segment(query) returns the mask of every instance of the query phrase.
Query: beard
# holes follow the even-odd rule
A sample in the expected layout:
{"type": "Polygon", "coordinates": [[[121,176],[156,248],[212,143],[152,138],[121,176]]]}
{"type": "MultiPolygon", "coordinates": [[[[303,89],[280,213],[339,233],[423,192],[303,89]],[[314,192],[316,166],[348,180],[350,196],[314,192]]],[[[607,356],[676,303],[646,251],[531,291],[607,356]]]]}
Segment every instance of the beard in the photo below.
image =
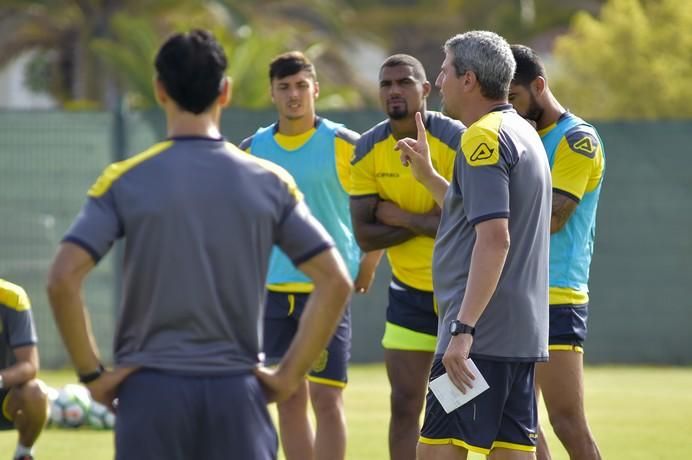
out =
{"type": "Polygon", "coordinates": [[[543,116],[544,110],[538,103],[536,99],[531,95],[530,99],[530,103],[526,113],[523,117],[534,122],[538,122],[539,119],[543,116]]]}
{"type": "Polygon", "coordinates": [[[403,103],[399,100],[397,100],[397,105],[392,108],[388,108],[387,114],[390,119],[397,120],[401,120],[407,118],[409,115],[408,106],[404,101],[403,103]]]}
{"type": "Polygon", "coordinates": [[[409,114],[407,110],[405,109],[397,109],[393,110],[390,110],[387,115],[390,119],[397,120],[401,120],[407,118],[409,114]]]}

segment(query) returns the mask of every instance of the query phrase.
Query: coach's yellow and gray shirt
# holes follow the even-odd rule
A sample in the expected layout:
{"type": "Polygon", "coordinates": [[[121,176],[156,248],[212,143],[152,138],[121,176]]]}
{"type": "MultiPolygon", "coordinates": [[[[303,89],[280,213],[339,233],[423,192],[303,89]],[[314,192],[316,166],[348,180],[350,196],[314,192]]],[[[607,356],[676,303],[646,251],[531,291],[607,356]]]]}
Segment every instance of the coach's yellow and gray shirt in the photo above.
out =
{"type": "MultiPolygon", "coordinates": [[[[397,141],[392,134],[389,121],[385,120],[364,133],[356,145],[355,157],[351,167],[351,197],[355,198],[374,195],[383,200],[391,201],[407,212],[424,213],[432,210],[436,203],[430,192],[414,178],[410,168],[402,165],[399,152],[394,149],[397,141]]],[[[431,266],[434,238],[422,235],[418,235],[401,244],[387,248],[387,255],[395,277],[413,288],[426,291],[433,291],[431,266]]],[[[426,134],[433,166],[437,172],[448,180],[452,177],[455,156],[464,127],[462,123],[447,117],[437,112],[428,111],[425,115],[426,134]]]]}
{"type": "Polygon", "coordinates": [[[466,289],[472,253],[476,239],[474,225],[495,218],[508,218],[510,246],[504,267],[495,292],[477,323],[471,356],[485,359],[519,361],[540,361],[548,358],[548,287],[549,231],[551,212],[551,185],[550,170],[545,151],[536,131],[508,105],[501,105],[471,125],[462,137],[461,154],[457,156],[453,178],[446,193],[433,256],[433,277],[440,313],[436,354],[443,355],[450,340],[449,323],[457,317],[466,289]]]}
{"type": "Polygon", "coordinates": [[[30,301],[24,289],[19,286],[0,278],[0,370],[12,366],[16,361],[13,350],[19,347],[37,344],[37,335],[32,315],[30,301]]]}
{"type": "Polygon", "coordinates": [[[298,265],[333,245],[332,241],[305,205],[292,177],[284,170],[269,162],[248,155],[222,139],[187,137],[165,141],[136,156],[108,167],[88,192],[88,200],[64,239],[87,250],[97,262],[116,240],[125,237],[123,291],[114,340],[116,363],[198,375],[248,371],[257,365],[262,341],[262,321],[267,269],[271,249],[275,243],[298,265]]]}

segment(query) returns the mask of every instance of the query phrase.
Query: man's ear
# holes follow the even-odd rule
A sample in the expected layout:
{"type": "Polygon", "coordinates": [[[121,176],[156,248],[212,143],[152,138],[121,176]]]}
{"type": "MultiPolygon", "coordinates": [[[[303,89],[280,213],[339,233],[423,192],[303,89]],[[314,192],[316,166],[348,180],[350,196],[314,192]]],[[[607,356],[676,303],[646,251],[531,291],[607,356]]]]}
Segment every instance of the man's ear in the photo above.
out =
{"type": "Polygon", "coordinates": [[[222,107],[227,107],[231,103],[232,97],[232,91],[233,81],[231,77],[227,76],[222,80],[221,87],[219,98],[219,105],[222,107]]]}
{"type": "Polygon", "coordinates": [[[463,91],[468,92],[472,91],[476,87],[478,83],[477,75],[472,71],[467,71],[460,77],[463,87],[463,91]]]}
{"type": "Polygon", "coordinates": [[[547,87],[547,83],[544,77],[538,76],[537,78],[533,80],[531,84],[531,88],[536,96],[540,97],[541,96],[542,96],[545,91],[547,87]]]}
{"type": "Polygon", "coordinates": [[[427,81],[423,82],[423,97],[426,98],[429,96],[432,86],[429,81],[425,80],[427,81]]]}
{"type": "Polygon", "coordinates": [[[154,90],[155,98],[157,102],[160,106],[164,106],[168,102],[169,98],[165,87],[161,81],[157,76],[154,76],[153,81],[153,86],[154,90]]]}
{"type": "Polygon", "coordinates": [[[314,96],[316,100],[319,96],[320,89],[319,88],[319,83],[318,81],[314,81],[314,96]]]}

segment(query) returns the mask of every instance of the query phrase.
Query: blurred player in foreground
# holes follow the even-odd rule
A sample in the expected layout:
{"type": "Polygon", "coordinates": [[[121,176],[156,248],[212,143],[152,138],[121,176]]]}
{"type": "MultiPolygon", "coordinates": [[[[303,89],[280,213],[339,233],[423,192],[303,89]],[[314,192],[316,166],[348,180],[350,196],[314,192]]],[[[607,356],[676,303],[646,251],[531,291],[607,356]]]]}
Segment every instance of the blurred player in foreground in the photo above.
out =
{"type": "Polygon", "coordinates": [[[241,458],[251,460],[276,459],[277,437],[265,403],[286,398],[302,383],[305,374],[332,334],[353,288],[347,270],[324,229],[311,215],[291,176],[278,166],[250,156],[224,140],[218,131],[221,112],[231,99],[231,80],[225,76],[227,61],[223,49],[209,32],[197,30],[168,38],[156,55],[156,95],[167,116],[168,139],[140,154],[108,167],[88,192],[88,200],[64,238],[50,272],[48,291],[57,324],[80,379],[96,400],[111,406],[117,396],[116,460],[163,459],[172,460],[241,458]],[[277,244],[315,284],[291,348],[273,371],[259,367],[266,274],[272,245],[277,244]],[[107,370],[101,365],[81,291],[85,277],[120,237],[125,239],[122,302],[118,310],[114,356],[115,370],[107,370]]]}

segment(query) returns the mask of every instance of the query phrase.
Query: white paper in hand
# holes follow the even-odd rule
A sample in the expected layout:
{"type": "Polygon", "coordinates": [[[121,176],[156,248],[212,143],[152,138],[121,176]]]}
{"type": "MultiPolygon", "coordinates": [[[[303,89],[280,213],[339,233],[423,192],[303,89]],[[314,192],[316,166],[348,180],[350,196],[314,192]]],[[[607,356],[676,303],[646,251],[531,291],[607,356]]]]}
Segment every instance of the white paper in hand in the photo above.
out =
{"type": "Polygon", "coordinates": [[[465,404],[489,388],[489,386],[472,360],[468,359],[466,363],[469,368],[475,376],[472,388],[467,390],[465,394],[460,391],[450,380],[447,373],[443,374],[430,382],[429,386],[432,391],[442,406],[446,413],[449,413],[465,404]]]}

